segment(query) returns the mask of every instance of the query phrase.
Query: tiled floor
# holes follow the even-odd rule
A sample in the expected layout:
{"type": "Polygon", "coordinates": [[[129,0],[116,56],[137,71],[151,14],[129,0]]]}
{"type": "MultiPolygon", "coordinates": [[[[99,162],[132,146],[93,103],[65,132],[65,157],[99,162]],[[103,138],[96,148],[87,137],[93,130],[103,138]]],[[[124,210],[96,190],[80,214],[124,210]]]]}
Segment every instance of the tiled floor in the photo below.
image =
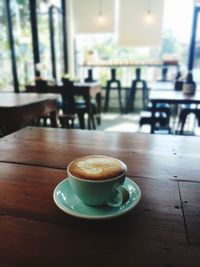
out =
{"type": "MultiPolygon", "coordinates": [[[[136,133],[134,132],[150,133],[150,126],[148,125],[143,125],[142,128],[139,128],[139,121],[140,117],[139,113],[128,114],[110,113],[102,113],[102,121],[101,125],[97,126],[97,130],[111,131],[122,132],[131,132],[136,133]]],[[[184,134],[187,135],[193,135],[200,136],[200,129],[197,125],[194,116],[191,114],[188,118],[186,122],[186,124],[184,128],[184,134]]],[[[177,120],[175,120],[171,119],[171,125],[174,130],[173,130],[172,134],[175,134],[178,129],[178,124],[177,120]]],[[[168,134],[168,131],[164,130],[163,131],[159,131],[160,134],[168,134]]]]}
{"type": "Polygon", "coordinates": [[[109,131],[126,132],[138,132],[139,130],[139,114],[128,114],[122,115],[118,113],[103,113],[102,116],[102,121],[101,125],[96,128],[99,130],[109,131]]]}
{"type": "MultiPolygon", "coordinates": [[[[97,125],[97,130],[107,131],[120,132],[130,132],[135,133],[139,132],[148,134],[149,132],[150,134],[150,125],[144,125],[140,128],[139,129],[139,124],[140,114],[138,113],[122,114],[115,112],[109,112],[107,113],[102,113],[101,119],[101,125],[97,125]]],[[[194,119],[194,115],[191,115],[187,120],[184,130],[184,134],[187,135],[193,135],[200,136],[200,127],[197,127],[197,125],[194,119]]],[[[178,123],[172,119],[171,120],[171,126],[173,126],[173,129],[177,130],[178,123]]],[[[169,134],[167,130],[163,130],[156,133],[163,134],[169,134]]],[[[76,117],[75,124],[75,128],[79,128],[79,126],[77,118],[76,117]]],[[[170,134],[175,134],[176,132],[175,131],[170,134]]],[[[2,137],[1,132],[0,133],[0,137],[2,137]]]]}

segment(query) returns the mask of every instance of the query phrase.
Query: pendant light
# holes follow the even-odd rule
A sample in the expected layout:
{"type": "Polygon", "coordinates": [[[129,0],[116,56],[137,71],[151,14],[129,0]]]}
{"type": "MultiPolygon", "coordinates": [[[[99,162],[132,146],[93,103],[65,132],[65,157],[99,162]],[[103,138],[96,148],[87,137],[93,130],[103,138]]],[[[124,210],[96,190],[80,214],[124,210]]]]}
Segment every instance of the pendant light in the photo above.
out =
{"type": "Polygon", "coordinates": [[[145,17],[145,21],[147,24],[151,24],[153,21],[153,17],[151,9],[151,0],[148,0],[148,6],[147,11],[145,17]]]}
{"type": "Polygon", "coordinates": [[[105,19],[103,15],[102,8],[102,0],[99,0],[99,4],[98,17],[98,21],[100,25],[103,25],[105,21],[105,19]]]}

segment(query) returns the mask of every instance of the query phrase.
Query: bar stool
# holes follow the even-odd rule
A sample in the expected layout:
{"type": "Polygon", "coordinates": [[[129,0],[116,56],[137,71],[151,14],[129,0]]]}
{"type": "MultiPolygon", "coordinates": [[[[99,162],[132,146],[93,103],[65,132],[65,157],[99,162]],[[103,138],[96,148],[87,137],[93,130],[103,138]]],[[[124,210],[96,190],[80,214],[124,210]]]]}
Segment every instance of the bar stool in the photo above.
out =
{"type": "Polygon", "coordinates": [[[93,79],[93,70],[92,69],[88,69],[88,75],[84,80],[84,82],[95,82],[97,81],[93,79]]]}
{"type": "Polygon", "coordinates": [[[138,88],[138,84],[139,82],[142,86],[142,96],[143,110],[146,106],[146,103],[148,99],[148,90],[146,81],[141,79],[141,70],[140,68],[136,68],[136,79],[132,81],[132,85],[130,89],[130,94],[129,98],[127,102],[128,110],[129,112],[133,112],[134,111],[134,107],[136,91],[138,88]]]}
{"type": "Polygon", "coordinates": [[[118,91],[118,100],[121,113],[123,113],[123,110],[121,96],[121,84],[120,80],[116,78],[116,69],[112,68],[111,71],[111,79],[107,81],[106,88],[105,103],[104,108],[104,112],[107,112],[108,110],[109,101],[110,93],[110,89],[117,89],[118,91]],[[113,87],[113,84],[117,85],[115,86],[117,87],[113,87]]]}
{"type": "Polygon", "coordinates": [[[168,67],[164,66],[163,68],[162,66],[161,75],[161,79],[157,81],[162,82],[169,82],[168,77],[167,79],[168,73],[168,67]]]}

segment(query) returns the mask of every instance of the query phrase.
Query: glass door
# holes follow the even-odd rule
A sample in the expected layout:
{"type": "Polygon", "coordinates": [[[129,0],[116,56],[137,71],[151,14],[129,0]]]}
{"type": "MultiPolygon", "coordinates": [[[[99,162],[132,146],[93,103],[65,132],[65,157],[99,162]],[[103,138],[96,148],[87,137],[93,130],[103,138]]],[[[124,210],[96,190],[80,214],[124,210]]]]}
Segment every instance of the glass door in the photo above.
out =
{"type": "Polygon", "coordinates": [[[19,83],[20,91],[25,90],[25,86],[34,82],[34,68],[32,48],[31,30],[30,23],[30,16],[29,1],[25,0],[11,0],[10,5],[12,21],[13,32],[16,61],[18,79],[19,83]]]}
{"type": "Polygon", "coordinates": [[[64,59],[63,50],[64,52],[63,43],[63,39],[62,20],[62,13],[60,8],[56,7],[52,7],[49,14],[50,31],[51,49],[51,55],[53,72],[52,72],[54,77],[57,82],[60,82],[62,77],[64,73],[64,59]]]}
{"type": "Polygon", "coordinates": [[[193,70],[194,80],[199,83],[200,83],[200,6],[197,10],[197,14],[196,31],[196,38],[195,42],[194,57],[194,61],[193,70]]]}
{"type": "Polygon", "coordinates": [[[36,69],[40,70],[40,71],[42,79],[47,80],[51,80],[53,79],[52,75],[51,54],[51,50],[49,38],[50,37],[49,30],[49,21],[48,16],[49,4],[42,0],[37,0],[37,22],[39,45],[40,62],[36,69]]]}
{"type": "Polygon", "coordinates": [[[40,60],[40,64],[39,68],[43,79],[56,82],[60,82],[64,72],[63,39],[62,11],[61,4],[61,0],[53,0],[46,2],[42,0],[37,0],[37,12],[38,26],[39,40],[40,60]]]}
{"type": "Polygon", "coordinates": [[[192,34],[190,46],[189,56],[189,60],[188,69],[193,72],[193,76],[195,81],[198,83],[200,83],[200,5],[196,5],[194,10],[193,25],[192,30],[192,34]]]}
{"type": "Polygon", "coordinates": [[[5,1],[0,1],[0,29],[1,27],[0,34],[0,59],[1,65],[0,84],[0,92],[3,91],[13,91],[13,79],[11,63],[11,57],[9,41],[8,34],[8,30],[6,13],[5,8],[5,1]]]}

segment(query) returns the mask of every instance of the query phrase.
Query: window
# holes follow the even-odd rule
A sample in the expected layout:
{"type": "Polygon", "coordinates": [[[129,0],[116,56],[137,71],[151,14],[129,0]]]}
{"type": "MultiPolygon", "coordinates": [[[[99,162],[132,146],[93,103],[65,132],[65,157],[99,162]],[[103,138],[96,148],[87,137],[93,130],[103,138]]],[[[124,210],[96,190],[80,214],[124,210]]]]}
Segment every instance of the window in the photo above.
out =
{"type": "Polygon", "coordinates": [[[31,35],[30,18],[29,5],[29,1],[25,0],[11,0],[10,8],[11,10],[12,21],[13,29],[13,33],[15,49],[16,61],[18,78],[20,89],[24,91],[25,85],[32,83],[34,78],[34,66],[33,61],[32,42],[31,35]]]}
{"type": "Polygon", "coordinates": [[[13,82],[12,75],[11,62],[11,58],[10,47],[8,37],[7,20],[6,15],[4,1],[0,1],[0,29],[1,27],[0,34],[0,58],[1,66],[0,85],[0,91],[13,91],[13,82]]]}

